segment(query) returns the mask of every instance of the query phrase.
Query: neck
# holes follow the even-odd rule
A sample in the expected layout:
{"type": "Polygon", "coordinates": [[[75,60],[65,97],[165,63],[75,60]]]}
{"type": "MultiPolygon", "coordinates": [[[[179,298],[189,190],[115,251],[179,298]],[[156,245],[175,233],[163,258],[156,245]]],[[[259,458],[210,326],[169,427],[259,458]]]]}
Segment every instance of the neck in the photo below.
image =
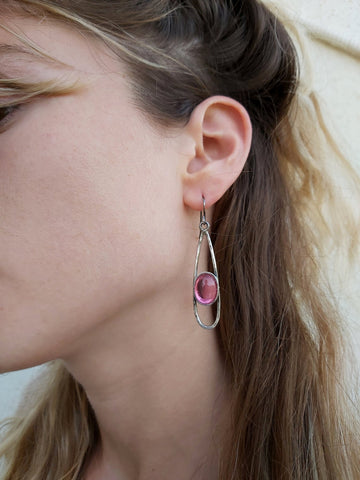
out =
{"type": "MultiPolygon", "coordinates": [[[[153,312],[144,316],[143,306],[133,307],[119,318],[109,319],[98,331],[94,331],[75,348],[76,354],[70,354],[65,360],[66,366],[85,389],[98,421],[101,435],[101,444],[89,470],[88,479],[123,480],[171,478],[175,471],[177,480],[188,480],[192,478],[211,480],[217,478],[217,458],[222,427],[222,414],[225,398],[225,377],[215,331],[205,331],[197,325],[188,302],[179,299],[178,305],[189,305],[175,310],[173,305],[159,298],[152,298],[147,306],[147,312],[153,312]]],[[[210,317],[210,308],[206,313],[210,317]]]]}

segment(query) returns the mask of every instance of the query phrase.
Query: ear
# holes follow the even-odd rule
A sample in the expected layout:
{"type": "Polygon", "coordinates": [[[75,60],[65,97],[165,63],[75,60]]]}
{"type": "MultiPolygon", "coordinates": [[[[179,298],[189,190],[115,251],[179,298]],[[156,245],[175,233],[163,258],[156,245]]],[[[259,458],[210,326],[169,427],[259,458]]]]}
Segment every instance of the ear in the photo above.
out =
{"type": "Polygon", "coordinates": [[[206,201],[206,206],[209,207],[215,203],[235,181],[241,172],[248,156],[251,144],[252,130],[250,119],[246,109],[238,102],[228,97],[220,96],[214,96],[205,100],[195,108],[186,127],[186,132],[192,143],[192,154],[187,157],[187,163],[184,167],[183,176],[183,197],[185,205],[196,210],[202,210],[202,196],[206,201]]]}

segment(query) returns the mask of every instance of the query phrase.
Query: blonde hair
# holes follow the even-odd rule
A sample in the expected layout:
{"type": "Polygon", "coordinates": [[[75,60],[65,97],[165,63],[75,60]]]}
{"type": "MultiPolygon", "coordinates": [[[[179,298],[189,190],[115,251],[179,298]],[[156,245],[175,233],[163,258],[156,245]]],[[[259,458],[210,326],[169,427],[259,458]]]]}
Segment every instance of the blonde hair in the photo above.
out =
{"type": "MultiPolygon", "coordinates": [[[[228,437],[222,446],[219,473],[220,480],[281,478],[295,480],[360,479],[357,412],[342,389],[340,368],[342,327],[319,268],[319,260],[326,239],[334,238],[333,230],[342,227],[343,237],[357,228],[350,216],[340,219],[334,215],[340,208],[328,172],[329,151],[349,178],[356,175],[337,149],[324,123],[315,93],[299,80],[297,55],[292,40],[281,22],[264,5],[254,0],[188,1],[149,0],[145,2],[105,2],[54,0],[18,0],[4,3],[5,11],[54,18],[103,41],[125,63],[136,103],[155,124],[184,125],[197,104],[210,95],[223,94],[237,99],[248,109],[253,124],[254,140],[244,171],[215,207],[212,236],[218,262],[222,290],[222,319],[219,338],[232,389],[228,437]]],[[[32,403],[7,425],[0,451],[6,460],[5,480],[80,480],[99,440],[96,418],[83,389],[67,371],[59,360],[49,365],[47,374],[32,403]]],[[[18,79],[0,79],[0,98],[11,95],[15,104],[38,95],[66,94],[71,87],[64,84],[32,85],[18,79]]],[[[347,244],[348,250],[354,251],[354,244],[347,244]]]]}

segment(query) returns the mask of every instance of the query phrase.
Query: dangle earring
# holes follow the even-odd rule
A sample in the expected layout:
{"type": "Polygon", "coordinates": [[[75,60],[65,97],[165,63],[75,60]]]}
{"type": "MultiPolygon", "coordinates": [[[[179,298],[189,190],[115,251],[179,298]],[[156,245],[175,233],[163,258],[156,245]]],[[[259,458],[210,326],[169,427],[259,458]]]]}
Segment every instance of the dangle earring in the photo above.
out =
{"type": "Polygon", "coordinates": [[[205,204],[205,199],[203,196],[203,207],[200,213],[200,221],[199,226],[200,232],[197,249],[193,281],[193,307],[195,316],[198,323],[203,329],[212,329],[216,327],[220,318],[220,295],[218,274],[214,251],[209,232],[210,224],[206,221],[205,204]],[[204,236],[206,237],[208,244],[213,267],[213,273],[209,272],[203,272],[198,275],[198,266],[201,247],[204,236]],[[202,305],[209,306],[215,303],[217,300],[217,311],[216,318],[213,324],[209,325],[204,324],[199,317],[198,308],[198,303],[202,305]]]}

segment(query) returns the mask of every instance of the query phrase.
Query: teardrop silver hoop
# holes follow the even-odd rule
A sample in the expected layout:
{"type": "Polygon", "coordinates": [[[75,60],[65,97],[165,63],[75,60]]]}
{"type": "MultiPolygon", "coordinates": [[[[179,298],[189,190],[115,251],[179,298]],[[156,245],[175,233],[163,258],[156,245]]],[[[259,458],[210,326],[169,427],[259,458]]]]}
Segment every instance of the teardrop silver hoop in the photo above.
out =
{"type": "Polygon", "coordinates": [[[195,317],[198,323],[202,328],[210,330],[216,327],[220,318],[220,310],[221,306],[220,299],[220,294],[219,281],[215,255],[209,232],[210,226],[206,219],[205,204],[205,199],[203,196],[203,207],[200,213],[200,220],[199,227],[200,231],[196,255],[193,282],[193,307],[195,317]],[[213,273],[209,272],[201,272],[198,276],[198,267],[201,248],[204,236],[206,237],[208,244],[213,267],[213,273]],[[207,306],[213,305],[217,301],[217,309],[216,318],[213,324],[209,325],[204,324],[201,320],[198,311],[198,303],[207,306]]]}

